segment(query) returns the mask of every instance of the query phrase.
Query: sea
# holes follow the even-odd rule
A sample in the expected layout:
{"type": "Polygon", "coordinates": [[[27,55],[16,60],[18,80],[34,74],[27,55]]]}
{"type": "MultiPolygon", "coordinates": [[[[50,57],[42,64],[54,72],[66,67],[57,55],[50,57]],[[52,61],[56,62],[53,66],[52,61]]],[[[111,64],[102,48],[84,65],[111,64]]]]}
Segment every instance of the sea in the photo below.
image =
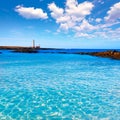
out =
{"type": "MultiPolygon", "coordinates": [[[[104,58],[86,55],[73,54],[59,54],[57,50],[54,50],[53,54],[46,51],[39,51],[39,53],[15,53],[8,50],[0,50],[1,54],[0,55],[0,120],[120,120],[120,61],[108,58],[104,58]]],[[[101,51],[105,50],[79,50],[73,49],[75,50],[68,50],[69,53],[77,52],[101,51]]]]}

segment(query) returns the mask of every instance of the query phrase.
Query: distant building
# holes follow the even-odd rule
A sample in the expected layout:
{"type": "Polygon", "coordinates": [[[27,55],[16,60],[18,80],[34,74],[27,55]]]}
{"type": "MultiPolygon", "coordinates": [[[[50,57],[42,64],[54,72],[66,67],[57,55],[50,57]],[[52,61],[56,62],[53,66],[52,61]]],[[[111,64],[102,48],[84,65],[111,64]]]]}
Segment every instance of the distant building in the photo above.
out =
{"type": "Polygon", "coordinates": [[[33,48],[35,48],[35,40],[33,40],[33,48]]]}
{"type": "Polygon", "coordinates": [[[35,48],[39,49],[40,47],[40,45],[36,46],[35,48]]]}
{"type": "Polygon", "coordinates": [[[33,40],[33,46],[31,47],[39,49],[40,48],[40,44],[39,46],[35,46],[35,40],[33,40]]]}

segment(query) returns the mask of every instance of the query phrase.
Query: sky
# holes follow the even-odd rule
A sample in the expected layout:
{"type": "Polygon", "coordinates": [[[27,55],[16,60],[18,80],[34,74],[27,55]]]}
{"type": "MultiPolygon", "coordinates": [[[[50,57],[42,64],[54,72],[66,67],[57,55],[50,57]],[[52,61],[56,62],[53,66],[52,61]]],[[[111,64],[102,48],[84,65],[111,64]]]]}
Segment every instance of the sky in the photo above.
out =
{"type": "Polygon", "coordinates": [[[41,47],[52,48],[88,48],[92,49],[101,48],[105,48],[120,49],[120,1],[118,0],[63,0],[1,0],[0,3],[0,46],[10,45],[13,46],[32,46],[32,40],[35,40],[36,45],[40,45],[41,47]]]}

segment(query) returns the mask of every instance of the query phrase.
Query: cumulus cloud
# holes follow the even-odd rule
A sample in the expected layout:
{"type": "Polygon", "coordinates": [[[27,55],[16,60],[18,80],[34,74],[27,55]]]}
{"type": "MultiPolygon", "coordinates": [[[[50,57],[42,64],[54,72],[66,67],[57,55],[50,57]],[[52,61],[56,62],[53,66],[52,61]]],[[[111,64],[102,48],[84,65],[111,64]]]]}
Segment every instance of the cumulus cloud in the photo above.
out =
{"type": "Polygon", "coordinates": [[[48,7],[51,12],[51,15],[54,20],[55,18],[56,23],[59,24],[59,28],[58,30],[59,32],[62,31],[68,32],[70,29],[70,32],[74,32],[75,33],[75,37],[89,38],[98,37],[115,39],[119,39],[120,37],[120,29],[117,28],[117,27],[113,29],[111,28],[117,25],[120,25],[120,20],[119,22],[120,16],[120,2],[117,3],[112,6],[107,13],[107,16],[106,16],[102,18],[93,18],[91,17],[92,11],[96,4],[95,3],[97,2],[102,4],[104,3],[103,0],[98,0],[100,1],[95,0],[92,2],[85,1],[79,4],[77,0],[66,0],[65,7],[63,8],[58,7],[54,2],[50,4],[48,4],[48,7]],[[113,22],[108,22],[108,21],[112,21],[113,22]]]}
{"type": "Polygon", "coordinates": [[[75,26],[75,29],[78,31],[87,31],[85,32],[90,31],[96,29],[96,27],[92,25],[85,19],[84,19],[80,25],[81,26],[75,26]]]}
{"type": "Polygon", "coordinates": [[[120,28],[118,28],[114,30],[113,30],[110,28],[105,28],[102,30],[100,30],[94,33],[94,35],[100,37],[105,38],[111,40],[120,40],[120,35],[119,37],[120,33],[120,28]]]}
{"type": "Polygon", "coordinates": [[[61,8],[57,7],[55,3],[52,3],[48,5],[48,7],[52,12],[51,11],[51,16],[55,19],[59,18],[59,16],[63,16],[63,14],[64,10],[61,8]]]}
{"type": "Polygon", "coordinates": [[[82,22],[85,18],[86,16],[91,14],[92,8],[93,10],[94,5],[90,2],[85,1],[85,2],[79,4],[77,1],[78,0],[67,0],[65,4],[65,8],[63,9],[64,8],[60,8],[54,3],[49,4],[48,7],[49,8],[51,12],[51,16],[56,20],[56,24],[57,22],[60,26],[60,29],[65,30],[73,29],[74,30],[76,26],[80,24],[80,22],[82,22]]]}
{"type": "Polygon", "coordinates": [[[47,13],[43,12],[44,11],[40,8],[29,7],[25,7],[21,5],[17,5],[19,6],[16,6],[15,11],[19,13],[19,15],[20,15],[25,18],[28,19],[47,19],[48,18],[47,13]]]}
{"type": "Polygon", "coordinates": [[[60,29],[63,30],[67,31],[67,30],[71,28],[72,30],[75,26],[75,23],[71,21],[66,22],[60,24],[60,29]]]}
{"type": "Polygon", "coordinates": [[[66,10],[65,10],[68,15],[80,17],[85,17],[85,16],[90,14],[92,9],[94,5],[90,2],[85,1],[85,2],[78,4],[79,3],[75,0],[67,0],[66,5],[66,10]]]}
{"type": "Polygon", "coordinates": [[[107,13],[107,15],[108,16],[104,17],[106,21],[112,21],[113,22],[119,19],[120,19],[120,2],[119,2],[115,4],[114,4],[107,13]]]}

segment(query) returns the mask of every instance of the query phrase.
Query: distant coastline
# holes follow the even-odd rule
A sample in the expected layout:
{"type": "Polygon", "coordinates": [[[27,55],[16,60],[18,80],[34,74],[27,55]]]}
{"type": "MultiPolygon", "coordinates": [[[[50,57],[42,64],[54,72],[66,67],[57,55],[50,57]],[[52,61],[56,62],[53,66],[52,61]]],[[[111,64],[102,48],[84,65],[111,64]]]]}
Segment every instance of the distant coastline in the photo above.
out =
{"type": "Polygon", "coordinates": [[[67,54],[73,54],[88,55],[100,57],[109,58],[120,60],[120,51],[114,50],[109,50],[105,49],[107,50],[100,52],[74,52],[70,53],[66,51],[64,51],[66,49],[56,48],[39,48],[35,47],[34,49],[34,47],[30,47],[16,46],[0,46],[0,49],[3,50],[12,50],[12,52],[28,53],[39,53],[40,50],[44,51],[47,50],[51,50],[44,53],[52,53],[67,54]],[[52,50],[57,50],[57,52],[53,52],[52,50]],[[59,51],[62,50],[63,50],[63,51],[59,51]]]}
{"type": "Polygon", "coordinates": [[[30,53],[38,53],[38,50],[57,50],[54,48],[44,48],[34,47],[30,47],[16,46],[0,46],[0,49],[3,50],[13,50],[13,52],[17,52],[30,53]]]}
{"type": "Polygon", "coordinates": [[[37,48],[30,47],[18,46],[0,46],[0,49],[12,50],[21,49],[35,49],[39,50],[40,49],[45,50],[52,49],[50,50],[62,49],[60,48],[39,48],[35,47],[37,48]]]}

